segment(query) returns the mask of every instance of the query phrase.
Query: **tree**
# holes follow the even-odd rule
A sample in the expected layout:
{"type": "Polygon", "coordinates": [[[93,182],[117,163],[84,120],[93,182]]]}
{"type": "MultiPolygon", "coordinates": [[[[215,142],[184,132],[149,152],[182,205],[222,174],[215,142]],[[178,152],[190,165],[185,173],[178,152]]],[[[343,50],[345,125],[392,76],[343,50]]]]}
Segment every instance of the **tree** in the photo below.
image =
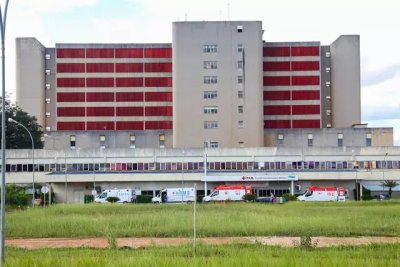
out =
{"type": "Polygon", "coordinates": [[[389,189],[388,193],[391,198],[392,192],[392,188],[396,187],[396,186],[400,185],[400,183],[396,182],[398,181],[388,180],[384,180],[386,181],[382,182],[382,185],[389,188],[389,189]]]}
{"type": "MultiPolygon", "coordinates": [[[[32,144],[31,139],[28,133],[25,129],[13,122],[8,122],[8,118],[11,118],[25,126],[31,134],[33,139],[35,148],[43,148],[43,143],[41,138],[43,133],[41,126],[37,122],[36,116],[31,116],[20,108],[6,99],[6,136],[6,149],[28,149],[32,148],[32,144]]],[[[1,124],[0,129],[1,131],[1,124]]],[[[1,139],[0,144],[1,146],[1,139]]],[[[0,120],[1,123],[1,117],[0,120]]]]}

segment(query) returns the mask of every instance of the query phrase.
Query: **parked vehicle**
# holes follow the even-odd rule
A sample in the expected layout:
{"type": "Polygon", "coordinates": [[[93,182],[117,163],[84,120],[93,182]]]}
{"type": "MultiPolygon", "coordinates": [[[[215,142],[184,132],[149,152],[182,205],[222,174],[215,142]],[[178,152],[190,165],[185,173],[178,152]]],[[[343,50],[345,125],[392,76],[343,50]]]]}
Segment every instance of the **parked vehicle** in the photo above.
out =
{"type": "Polygon", "coordinates": [[[194,202],[195,200],[195,188],[166,188],[162,190],[161,190],[159,194],[156,196],[152,198],[152,202],[155,203],[164,203],[185,202],[194,202]]]}
{"type": "Polygon", "coordinates": [[[379,200],[389,200],[392,198],[387,194],[380,194],[375,196],[374,195],[374,199],[379,200]]]}
{"type": "Polygon", "coordinates": [[[140,195],[141,191],[136,192],[135,190],[131,189],[110,189],[103,191],[101,194],[96,197],[95,198],[94,202],[101,203],[108,203],[107,198],[110,197],[118,197],[118,199],[117,203],[131,203],[136,202],[136,195],[140,195]]]}
{"type": "Polygon", "coordinates": [[[220,185],[216,187],[215,187],[211,194],[203,198],[203,202],[218,201],[225,201],[229,200],[234,201],[241,201],[243,200],[243,196],[248,194],[252,194],[252,190],[251,186],[239,185],[220,185]]]}
{"type": "Polygon", "coordinates": [[[341,187],[326,187],[310,186],[307,190],[303,195],[296,197],[300,201],[345,201],[346,199],[346,192],[345,188],[341,187]]]}

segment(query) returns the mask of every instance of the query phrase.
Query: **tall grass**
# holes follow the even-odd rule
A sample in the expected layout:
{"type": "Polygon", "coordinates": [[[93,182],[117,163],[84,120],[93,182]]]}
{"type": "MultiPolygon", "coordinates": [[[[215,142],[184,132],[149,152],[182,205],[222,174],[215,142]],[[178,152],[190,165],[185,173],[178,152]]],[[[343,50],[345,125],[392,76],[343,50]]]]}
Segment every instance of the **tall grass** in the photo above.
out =
{"type": "Polygon", "coordinates": [[[6,266],[90,266],[192,266],[230,266],[322,266],[326,267],[335,266],[398,266],[400,259],[400,244],[373,245],[356,247],[345,247],[319,248],[311,250],[306,250],[299,248],[283,248],[258,245],[237,245],[211,246],[199,245],[194,253],[192,247],[188,246],[174,247],[154,247],[133,250],[129,249],[56,249],[34,250],[7,248],[6,266]]]}
{"type": "MultiPolygon", "coordinates": [[[[214,236],[238,236],[279,235],[300,236],[304,235],[321,236],[400,236],[400,201],[388,201],[386,202],[311,203],[291,202],[281,205],[250,203],[219,203],[198,205],[197,218],[197,231],[199,237],[214,236]]],[[[6,238],[17,237],[124,237],[141,236],[170,237],[191,236],[193,232],[193,206],[188,204],[160,205],[141,204],[133,205],[105,204],[91,204],[89,205],[56,205],[49,208],[36,208],[7,214],[6,229],[6,238]]]]}

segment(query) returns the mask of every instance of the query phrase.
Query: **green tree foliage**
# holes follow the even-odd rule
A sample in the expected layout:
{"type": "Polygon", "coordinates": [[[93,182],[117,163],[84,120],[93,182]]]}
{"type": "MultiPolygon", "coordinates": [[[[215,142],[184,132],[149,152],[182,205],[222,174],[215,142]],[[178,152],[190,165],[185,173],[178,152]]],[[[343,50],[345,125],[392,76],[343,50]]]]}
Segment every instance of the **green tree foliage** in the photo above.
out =
{"type": "MultiPolygon", "coordinates": [[[[7,149],[28,149],[32,148],[32,144],[31,139],[27,131],[22,127],[13,122],[8,122],[8,118],[11,118],[25,126],[31,134],[34,142],[34,147],[39,149],[43,147],[43,143],[41,139],[42,135],[42,130],[41,126],[37,122],[36,116],[31,116],[26,112],[19,107],[13,104],[7,99],[6,100],[6,144],[7,149]]],[[[0,125],[0,131],[1,129],[1,124],[0,125]]],[[[1,146],[1,139],[0,144],[1,146]]]]}
{"type": "Polygon", "coordinates": [[[385,180],[382,184],[384,186],[389,188],[388,193],[391,198],[392,192],[392,188],[397,186],[400,185],[400,183],[396,182],[398,181],[389,180],[385,180]]]}
{"type": "Polygon", "coordinates": [[[26,193],[26,188],[24,187],[17,186],[13,184],[9,184],[11,185],[6,185],[6,203],[7,205],[16,206],[24,206],[28,205],[28,197],[29,197],[26,193]]]}

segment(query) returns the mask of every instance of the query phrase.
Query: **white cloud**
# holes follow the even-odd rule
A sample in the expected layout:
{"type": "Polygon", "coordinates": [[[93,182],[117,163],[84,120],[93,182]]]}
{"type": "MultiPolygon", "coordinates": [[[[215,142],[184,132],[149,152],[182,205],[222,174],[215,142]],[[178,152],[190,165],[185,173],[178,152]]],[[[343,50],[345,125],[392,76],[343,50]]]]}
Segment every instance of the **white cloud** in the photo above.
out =
{"type": "Polygon", "coordinates": [[[15,4],[15,9],[30,10],[37,13],[46,13],[64,11],[70,10],[75,8],[79,8],[85,6],[94,6],[99,0],[19,0],[15,1],[11,0],[10,3],[9,8],[14,8],[14,7],[10,6],[15,4]]]}

